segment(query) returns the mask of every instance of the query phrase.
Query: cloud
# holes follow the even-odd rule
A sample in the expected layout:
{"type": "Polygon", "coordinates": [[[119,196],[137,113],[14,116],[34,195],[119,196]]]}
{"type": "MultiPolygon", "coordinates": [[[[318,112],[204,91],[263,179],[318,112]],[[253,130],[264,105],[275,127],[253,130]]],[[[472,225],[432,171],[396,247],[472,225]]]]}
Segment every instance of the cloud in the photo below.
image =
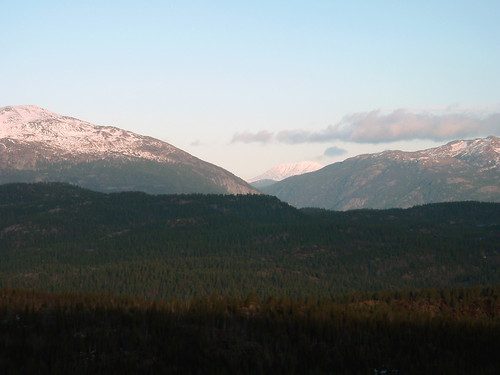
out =
{"type": "Polygon", "coordinates": [[[236,133],[233,137],[231,141],[231,143],[232,143],[240,142],[247,143],[257,142],[266,143],[272,140],[273,134],[268,132],[264,130],[257,133],[252,133],[248,132],[242,133],[236,133]]]}
{"type": "Polygon", "coordinates": [[[330,126],[324,130],[316,132],[311,132],[302,130],[286,131],[282,131],[277,134],[275,138],[279,142],[291,144],[304,143],[309,143],[326,142],[338,139],[342,139],[339,132],[339,134],[335,134],[339,131],[332,128],[334,127],[330,126]]]}
{"type": "Polygon", "coordinates": [[[472,111],[450,112],[459,108],[450,108],[446,111],[422,112],[414,112],[404,109],[399,109],[389,113],[383,113],[379,110],[352,114],[344,117],[339,123],[329,126],[322,130],[317,131],[295,130],[287,130],[274,134],[264,131],[254,134],[250,133],[236,134],[233,138],[233,142],[269,142],[273,141],[290,144],[309,143],[320,143],[334,141],[345,141],[359,143],[373,143],[392,142],[405,140],[424,139],[442,141],[467,137],[494,135],[500,135],[500,112],[486,113],[476,113],[472,111]]]}
{"type": "Polygon", "coordinates": [[[338,156],[343,155],[347,153],[347,150],[343,149],[334,146],[327,148],[324,152],[324,156],[338,156]]]}
{"type": "Polygon", "coordinates": [[[495,113],[483,116],[470,113],[447,113],[441,114],[425,113],[413,113],[403,109],[399,109],[388,114],[382,114],[378,111],[356,114],[344,117],[341,123],[329,129],[328,135],[348,141],[362,143],[372,143],[419,139],[428,139],[440,141],[472,136],[494,135],[500,133],[500,113],[495,113]]]}

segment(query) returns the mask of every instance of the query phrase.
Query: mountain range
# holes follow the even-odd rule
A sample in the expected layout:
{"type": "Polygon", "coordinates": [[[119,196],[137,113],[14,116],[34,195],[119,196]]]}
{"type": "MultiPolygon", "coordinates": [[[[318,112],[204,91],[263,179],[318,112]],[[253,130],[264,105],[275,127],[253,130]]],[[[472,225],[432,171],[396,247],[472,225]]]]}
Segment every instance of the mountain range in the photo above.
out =
{"type": "Polygon", "coordinates": [[[500,202],[500,141],[498,137],[491,136],[487,138],[453,141],[443,146],[415,152],[389,151],[373,154],[366,154],[347,159],[342,162],[334,163],[314,172],[288,178],[261,189],[264,193],[274,195],[295,207],[314,207],[337,210],[344,210],[364,208],[386,208],[397,207],[404,208],[427,203],[470,200],[500,202]]]}
{"type": "Polygon", "coordinates": [[[0,183],[19,182],[53,181],[66,182],[101,191],[116,191],[137,190],[152,193],[213,193],[238,194],[259,193],[256,189],[226,170],[197,158],[163,141],[110,126],[99,126],[70,117],[57,114],[35,106],[7,106],[0,109],[0,183]]]}
{"type": "Polygon", "coordinates": [[[404,208],[427,203],[470,200],[500,202],[500,139],[494,136],[469,140],[457,140],[440,147],[414,152],[392,151],[357,156],[322,168],[319,164],[308,162],[280,165],[251,180],[253,186],[224,169],[201,160],[163,141],[110,126],[99,126],[67,116],[63,116],[35,106],[9,106],[0,108],[0,184],[16,182],[44,182],[51,181],[66,182],[102,192],[121,191],[141,191],[154,194],[204,193],[241,194],[268,193],[296,207],[313,207],[337,210],[368,208],[404,208]]]}

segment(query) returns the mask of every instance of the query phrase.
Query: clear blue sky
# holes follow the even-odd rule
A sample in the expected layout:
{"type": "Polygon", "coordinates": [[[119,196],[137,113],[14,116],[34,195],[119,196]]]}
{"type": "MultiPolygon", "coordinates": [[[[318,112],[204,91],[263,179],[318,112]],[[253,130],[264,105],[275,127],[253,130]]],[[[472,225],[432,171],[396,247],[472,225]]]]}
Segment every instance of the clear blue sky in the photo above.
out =
{"type": "Polygon", "coordinates": [[[500,134],[500,1],[146,1],[19,1],[2,3],[0,29],[0,106],[31,104],[100,125],[111,125],[159,138],[245,178],[251,178],[280,163],[314,160],[327,164],[361,153],[379,151],[389,148],[413,150],[442,144],[449,140],[500,134]]]}

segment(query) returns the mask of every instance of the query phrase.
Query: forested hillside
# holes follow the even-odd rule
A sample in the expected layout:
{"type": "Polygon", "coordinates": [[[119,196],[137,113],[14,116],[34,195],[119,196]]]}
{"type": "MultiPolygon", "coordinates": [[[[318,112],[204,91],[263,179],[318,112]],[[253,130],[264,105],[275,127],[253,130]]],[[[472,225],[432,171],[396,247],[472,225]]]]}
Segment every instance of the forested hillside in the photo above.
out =
{"type": "Polygon", "coordinates": [[[244,296],[254,292],[263,299],[269,295],[288,297],[309,295],[329,296],[356,291],[394,290],[433,287],[458,287],[500,285],[500,204],[465,202],[428,205],[407,209],[336,212],[312,209],[297,210],[273,197],[258,195],[150,195],[134,192],[103,194],[64,184],[12,184],[0,186],[0,286],[55,291],[86,291],[124,294],[158,300],[173,298],[184,300],[211,294],[244,296]]]}

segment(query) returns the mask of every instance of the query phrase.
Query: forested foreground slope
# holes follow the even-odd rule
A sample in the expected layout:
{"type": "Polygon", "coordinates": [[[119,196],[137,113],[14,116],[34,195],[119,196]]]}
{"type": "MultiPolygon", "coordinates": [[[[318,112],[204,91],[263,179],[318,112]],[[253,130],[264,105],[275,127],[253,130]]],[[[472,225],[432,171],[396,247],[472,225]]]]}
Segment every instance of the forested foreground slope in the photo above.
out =
{"type": "Polygon", "coordinates": [[[269,297],[263,300],[252,294],[244,298],[212,296],[196,298],[190,301],[152,302],[144,299],[93,294],[31,292],[0,288],[0,367],[3,374],[284,374],[419,374],[498,374],[500,345],[500,288],[486,288],[427,290],[406,292],[358,293],[335,298],[279,298],[269,297]]]}
{"type": "Polygon", "coordinates": [[[471,202],[436,204],[406,209],[336,212],[311,209],[298,210],[273,197],[258,195],[149,195],[134,192],[108,194],[98,193],[65,184],[12,184],[0,186],[0,286],[55,291],[86,291],[133,295],[158,300],[173,298],[184,300],[211,294],[244,296],[254,291],[258,296],[330,296],[355,291],[392,290],[433,287],[495,286],[500,284],[500,204],[471,202]]]}

